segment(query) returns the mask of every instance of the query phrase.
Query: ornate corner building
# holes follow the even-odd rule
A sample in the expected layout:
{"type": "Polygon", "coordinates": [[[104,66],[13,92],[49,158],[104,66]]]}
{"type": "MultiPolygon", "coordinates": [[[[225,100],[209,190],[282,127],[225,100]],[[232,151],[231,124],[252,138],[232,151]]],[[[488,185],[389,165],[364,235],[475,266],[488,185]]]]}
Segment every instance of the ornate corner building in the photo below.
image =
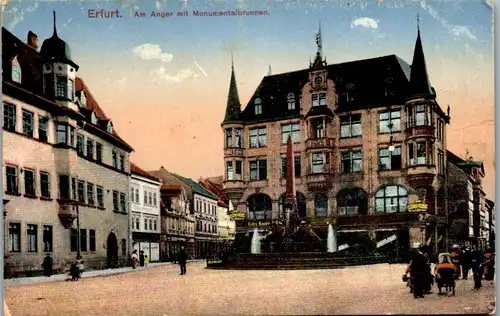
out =
{"type": "Polygon", "coordinates": [[[316,36],[318,51],[307,69],[265,76],[242,111],[233,61],[225,116],[221,125],[224,133],[224,189],[235,207],[235,212],[245,213],[237,225],[237,234],[247,234],[255,229],[268,230],[272,223],[284,218],[284,194],[286,187],[286,142],[289,135],[294,143],[295,153],[294,163],[298,216],[309,223],[320,237],[326,237],[328,224],[332,223],[339,233],[339,242],[353,242],[362,236],[378,241],[396,233],[399,247],[407,249],[414,243],[429,245],[435,250],[445,248],[447,226],[445,177],[446,169],[446,127],[450,122],[449,110],[445,113],[436,100],[435,89],[430,85],[420,33],[418,32],[411,66],[398,56],[392,55],[329,65],[322,54],[321,29],[316,36]],[[426,205],[426,210],[415,212],[411,205],[426,205]]]}

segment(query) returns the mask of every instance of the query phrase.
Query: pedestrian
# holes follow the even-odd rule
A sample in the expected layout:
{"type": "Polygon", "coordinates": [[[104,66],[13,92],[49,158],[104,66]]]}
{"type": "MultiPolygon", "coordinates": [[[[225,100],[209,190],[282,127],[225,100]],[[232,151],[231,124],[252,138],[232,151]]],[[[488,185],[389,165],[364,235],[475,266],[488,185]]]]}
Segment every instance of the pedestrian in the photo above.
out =
{"type": "Polygon", "coordinates": [[[131,257],[131,265],[133,269],[135,269],[137,264],[138,258],[137,254],[137,250],[133,250],[131,257]]]}
{"type": "Polygon", "coordinates": [[[186,267],[187,255],[183,245],[181,248],[178,254],[178,261],[180,265],[180,275],[185,275],[186,273],[186,267]]]}
{"type": "Polygon", "coordinates": [[[456,272],[455,273],[455,279],[459,279],[460,275],[461,275],[462,259],[462,255],[461,250],[459,245],[454,245],[451,252],[451,263],[453,263],[457,268],[456,272]]]}
{"type": "Polygon", "coordinates": [[[472,262],[471,266],[473,271],[474,286],[473,290],[477,291],[478,290],[482,287],[482,279],[484,272],[484,257],[483,253],[476,248],[471,254],[471,259],[472,257],[471,264],[472,262]]]}
{"type": "Polygon", "coordinates": [[[413,257],[410,264],[409,270],[412,281],[413,289],[413,294],[415,299],[420,298],[424,298],[424,292],[428,284],[428,280],[429,268],[426,257],[425,257],[420,249],[415,249],[413,253],[413,257]]]}
{"type": "Polygon", "coordinates": [[[43,261],[42,265],[44,273],[45,276],[50,277],[53,273],[53,260],[50,254],[51,253],[47,253],[43,261]]]}
{"type": "Polygon", "coordinates": [[[471,268],[471,252],[469,248],[465,248],[463,253],[462,256],[462,278],[463,280],[467,280],[468,279],[468,275],[471,268]]]}
{"type": "Polygon", "coordinates": [[[455,292],[455,279],[454,277],[456,269],[456,266],[452,264],[448,253],[441,253],[438,258],[438,263],[434,270],[437,286],[439,290],[438,295],[443,295],[442,288],[446,288],[447,291],[451,290],[453,295],[455,292]]]}
{"type": "Polygon", "coordinates": [[[145,255],[144,262],[145,267],[147,267],[149,262],[149,259],[147,255],[145,255]]]}
{"type": "Polygon", "coordinates": [[[141,250],[140,253],[139,258],[139,262],[141,267],[144,267],[144,251],[141,250]]]}

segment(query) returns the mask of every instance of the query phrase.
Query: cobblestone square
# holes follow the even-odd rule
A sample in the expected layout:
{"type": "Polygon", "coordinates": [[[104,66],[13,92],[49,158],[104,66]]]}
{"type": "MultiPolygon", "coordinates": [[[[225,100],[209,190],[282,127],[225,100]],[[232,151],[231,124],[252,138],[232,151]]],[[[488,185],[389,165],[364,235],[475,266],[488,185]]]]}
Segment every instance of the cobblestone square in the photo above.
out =
{"type": "Polygon", "coordinates": [[[495,282],[483,281],[483,288],[478,292],[472,292],[472,280],[458,281],[456,297],[444,297],[436,295],[436,289],[424,299],[414,299],[400,278],[406,266],[384,264],[336,269],[312,270],[250,271],[206,270],[204,262],[188,263],[187,275],[180,276],[177,265],[165,265],[112,276],[83,279],[77,282],[49,282],[25,285],[7,285],[5,289],[6,300],[12,316],[45,315],[265,315],[384,314],[453,314],[458,313],[475,314],[492,312],[489,307],[495,296],[495,282]]]}

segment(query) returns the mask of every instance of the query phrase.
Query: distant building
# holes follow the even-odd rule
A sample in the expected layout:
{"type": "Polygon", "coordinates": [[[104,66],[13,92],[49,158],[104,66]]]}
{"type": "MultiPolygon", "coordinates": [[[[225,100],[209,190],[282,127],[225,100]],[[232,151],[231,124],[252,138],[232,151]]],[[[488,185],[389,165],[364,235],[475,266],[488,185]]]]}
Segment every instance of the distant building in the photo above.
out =
{"type": "Polygon", "coordinates": [[[129,222],[127,196],[129,189],[129,155],[133,150],[117,133],[110,118],[106,115],[82,79],[76,76],[79,67],[71,58],[69,45],[57,35],[54,12],[54,34],[44,41],[38,52],[38,37],[32,32],[28,33],[27,44],[2,27],[3,107],[3,144],[2,159],[3,169],[5,241],[5,263],[9,265],[12,273],[41,269],[40,264],[46,253],[52,254],[56,268],[63,268],[64,263],[76,259],[79,252],[88,266],[96,268],[128,263],[129,222]]]}
{"type": "Polygon", "coordinates": [[[216,181],[219,179],[208,178],[200,180],[200,184],[206,189],[217,197],[218,197],[218,215],[219,237],[218,250],[229,249],[235,239],[236,229],[236,225],[235,221],[231,220],[230,215],[234,208],[231,201],[226,194],[223,189],[222,184],[222,178],[221,181],[216,181]]]}
{"type": "Polygon", "coordinates": [[[195,257],[195,216],[191,201],[193,195],[191,187],[183,182],[172,173],[168,172],[163,166],[158,170],[148,172],[162,180],[161,193],[162,210],[161,217],[161,245],[160,245],[162,261],[171,260],[179,251],[182,245],[184,246],[189,257],[195,257]]]}
{"type": "Polygon", "coordinates": [[[429,245],[436,252],[445,248],[446,210],[444,195],[446,164],[446,127],[450,122],[449,110],[445,113],[436,100],[436,93],[429,80],[421,37],[418,29],[411,66],[397,55],[391,55],[328,65],[323,56],[321,44],[321,32],[317,34],[318,53],[309,68],[265,76],[255,90],[245,108],[241,109],[234,66],[231,72],[225,117],[221,125],[224,137],[224,189],[236,208],[235,212],[244,216],[237,223],[237,234],[247,235],[256,228],[264,232],[269,230],[271,225],[284,220],[284,196],[286,184],[286,142],[289,136],[295,144],[295,174],[298,217],[308,222],[320,239],[326,239],[328,223],[332,224],[338,233],[338,243],[356,243],[369,239],[378,241],[395,234],[398,240],[384,247],[404,253],[413,245],[429,245]]]}
{"type": "Polygon", "coordinates": [[[139,251],[144,251],[145,255],[148,255],[150,262],[160,261],[160,235],[161,231],[160,206],[160,193],[161,181],[157,178],[142,169],[131,162],[130,199],[130,214],[132,237],[133,241],[132,248],[139,251]]]}
{"type": "Polygon", "coordinates": [[[486,200],[486,208],[487,212],[489,215],[489,246],[494,249],[495,249],[495,216],[496,218],[495,209],[495,202],[491,200],[487,199],[486,200]]]}

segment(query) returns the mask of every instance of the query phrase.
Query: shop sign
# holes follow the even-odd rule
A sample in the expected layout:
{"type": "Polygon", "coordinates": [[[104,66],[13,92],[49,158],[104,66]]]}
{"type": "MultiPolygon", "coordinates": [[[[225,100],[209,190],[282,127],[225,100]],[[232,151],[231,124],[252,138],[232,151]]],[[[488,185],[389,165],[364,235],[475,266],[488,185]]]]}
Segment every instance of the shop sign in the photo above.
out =
{"type": "Polygon", "coordinates": [[[245,212],[235,212],[230,214],[230,220],[233,221],[240,221],[245,220],[246,214],[245,212]]]}
{"type": "Polygon", "coordinates": [[[271,226],[272,222],[270,221],[249,221],[248,223],[248,227],[256,228],[261,227],[267,227],[271,226]]]}
{"type": "Polygon", "coordinates": [[[318,219],[313,219],[310,221],[310,225],[313,226],[324,226],[328,225],[331,221],[331,219],[327,218],[322,218],[318,219]]]}
{"type": "Polygon", "coordinates": [[[411,212],[427,212],[428,208],[428,204],[423,202],[424,201],[417,201],[413,203],[408,205],[408,211],[411,212]]]}

